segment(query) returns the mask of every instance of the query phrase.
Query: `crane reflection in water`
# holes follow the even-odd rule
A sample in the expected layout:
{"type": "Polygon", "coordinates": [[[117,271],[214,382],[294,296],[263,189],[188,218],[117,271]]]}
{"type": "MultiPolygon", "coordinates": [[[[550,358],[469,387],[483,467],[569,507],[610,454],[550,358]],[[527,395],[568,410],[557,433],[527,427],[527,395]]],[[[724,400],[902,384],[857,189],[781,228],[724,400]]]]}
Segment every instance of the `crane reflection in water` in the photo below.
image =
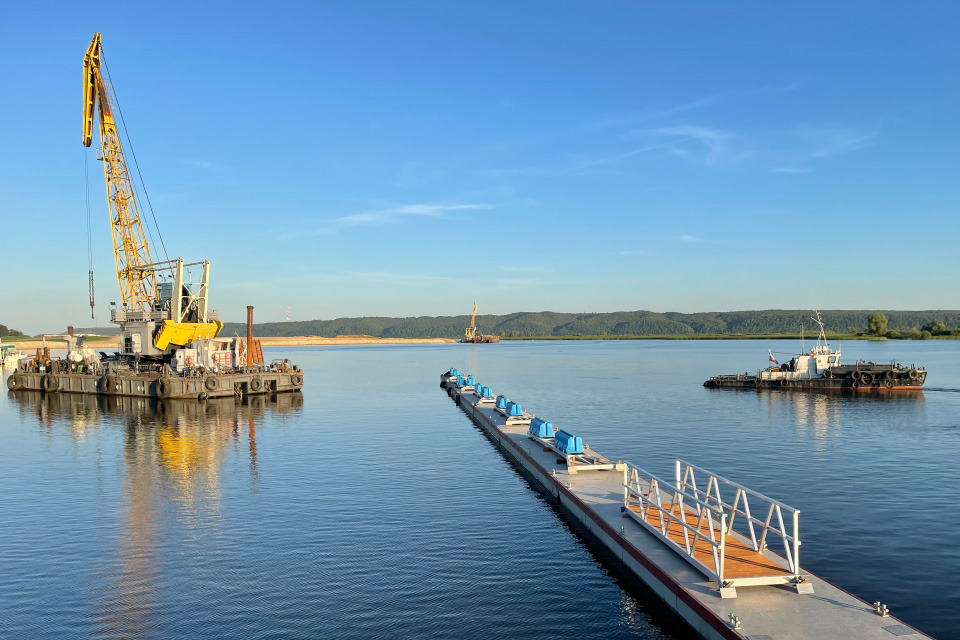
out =
{"type": "Polygon", "coordinates": [[[39,428],[50,437],[61,424],[68,428],[75,445],[96,433],[100,437],[116,431],[122,439],[118,488],[123,495],[118,515],[115,558],[112,566],[103,568],[105,588],[98,601],[94,637],[143,637],[151,635],[153,613],[162,600],[156,586],[158,572],[171,549],[178,545],[193,545],[210,536],[218,536],[221,529],[221,468],[229,454],[248,456],[250,491],[258,491],[259,473],[256,436],[258,423],[262,426],[266,415],[299,412],[303,402],[302,394],[281,394],[240,399],[228,398],[196,402],[70,394],[44,394],[37,392],[22,392],[14,396],[22,416],[34,415],[39,428]],[[180,530],[175,533],[176,540],[168,539],[171,509],[180,530]]]}

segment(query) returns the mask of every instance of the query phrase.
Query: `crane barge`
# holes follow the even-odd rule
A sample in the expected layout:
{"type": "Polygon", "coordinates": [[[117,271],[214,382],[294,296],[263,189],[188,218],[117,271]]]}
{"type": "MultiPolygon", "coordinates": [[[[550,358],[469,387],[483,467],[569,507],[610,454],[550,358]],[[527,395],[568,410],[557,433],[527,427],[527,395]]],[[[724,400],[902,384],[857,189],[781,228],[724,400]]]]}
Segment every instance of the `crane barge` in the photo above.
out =
{"type": "MultiPolygon", "coordinates": [[[[111,322],[119,326],[119,351],[109,355],[83,347],[83,338],[68,330],[66,359],[51,358],[48,348],[21,362],[6,383],[11,390],[34,390],[173,398],[205,398],[299,390],[303,383],[302,370],[285,360],[265,364],[259,342],[252,338],[252,308],[248,307],[248,338],[219,338],[223,325],[216,312],[208,307],[210,260],[187,263],[182,257],[154,261],[119,136],[112,87],[100,70],[103,56],[100,33],[95,33],[83,60],[83,146],[91,147],[95,120],[99,122],[101,149],[115,261],[121,306],[111,303],[111,322]],[[199,278],[192,277],[194,270],[199,271],[199,278]]],[[[94,307],[92,268],[90,272],[90,307],[94,307]]]]}

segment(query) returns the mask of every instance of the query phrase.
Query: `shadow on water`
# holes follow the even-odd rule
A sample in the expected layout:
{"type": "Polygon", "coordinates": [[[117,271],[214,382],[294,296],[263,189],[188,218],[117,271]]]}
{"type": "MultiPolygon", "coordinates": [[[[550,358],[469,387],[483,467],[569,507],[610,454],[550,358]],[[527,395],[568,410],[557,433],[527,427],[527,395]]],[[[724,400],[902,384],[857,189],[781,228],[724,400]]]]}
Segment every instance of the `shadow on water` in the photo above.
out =
{"type": "Polygon", "coordinates": [[[32,417],[41,431],[49,435],[56,425],[67,425],[74,443],[109,425],[121,428],[122,497],[113,564],[102,573],[104,580],[90,637],[111,638],[152,637],[157,632],[155,617],[164,600],[157,587],[158,576],[171,549],[160,530],[168,528],[171,509],[188,532],[220,525],[220,468],[226,447],[239,445],[246,449],[251,487],[255,492],[260,479],[257,452],[257,428],[267,414],[280,415],[301,412],[304,397],[299,393],[233,398],[212,399],[202,402],[72,394],[46,394],[39,392],[10,393],[23,419],[32,417]]]}

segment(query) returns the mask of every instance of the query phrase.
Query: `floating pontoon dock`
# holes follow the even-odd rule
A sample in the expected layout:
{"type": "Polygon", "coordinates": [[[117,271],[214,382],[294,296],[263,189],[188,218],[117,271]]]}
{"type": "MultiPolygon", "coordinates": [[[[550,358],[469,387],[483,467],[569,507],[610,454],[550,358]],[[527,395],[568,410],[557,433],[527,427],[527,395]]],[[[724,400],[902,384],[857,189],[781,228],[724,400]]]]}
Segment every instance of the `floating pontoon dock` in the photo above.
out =
{"type": "Polygon", "coordinates": [[[627,461],[614,461],[590,449],[580,437],[554,427],[488,387],[452,369],[441,376],[441,386],[516,466],[520,467],[704,639],[819,640],[828,638],[889,640],[900,637],[912,640],[929,637],[891,616],[883,603],[869,604],[801,568],[800,511],[680,459],[675,461],[673,478],[661,479],[627,461]]]}

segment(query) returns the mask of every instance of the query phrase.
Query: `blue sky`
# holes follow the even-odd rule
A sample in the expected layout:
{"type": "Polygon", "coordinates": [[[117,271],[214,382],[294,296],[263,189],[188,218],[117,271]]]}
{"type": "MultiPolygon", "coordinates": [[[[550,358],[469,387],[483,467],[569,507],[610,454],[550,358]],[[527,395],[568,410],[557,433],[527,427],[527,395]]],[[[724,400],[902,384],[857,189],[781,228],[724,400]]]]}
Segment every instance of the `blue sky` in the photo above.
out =
{"type": "MultiPolygon", "coordinates": [[[[668,3],[662,2],[314,3],[66,3],[8,3],[0,27],[9,62],[0,113],[6,125],[0,163],[0,218],[6,242],[0,323],[36,332],[89,324],[80,83],[83,54],[94,31],[102,32],[105,57],[169,254],[212,261],[212,303],[226,320],[242,320],[246,304],[255,304],[258,321],[315,318],[462,314],[477,300],[482,312],[656,310],[694,311],[772,308],[958,308],[959,99],[955,29],[960,13],[956,3],[668,3]]],[[[106,324],[108,302],[118,298],[101,167],[91,148],[91,199],[98,308],[96,324],[106,324]]]]}

